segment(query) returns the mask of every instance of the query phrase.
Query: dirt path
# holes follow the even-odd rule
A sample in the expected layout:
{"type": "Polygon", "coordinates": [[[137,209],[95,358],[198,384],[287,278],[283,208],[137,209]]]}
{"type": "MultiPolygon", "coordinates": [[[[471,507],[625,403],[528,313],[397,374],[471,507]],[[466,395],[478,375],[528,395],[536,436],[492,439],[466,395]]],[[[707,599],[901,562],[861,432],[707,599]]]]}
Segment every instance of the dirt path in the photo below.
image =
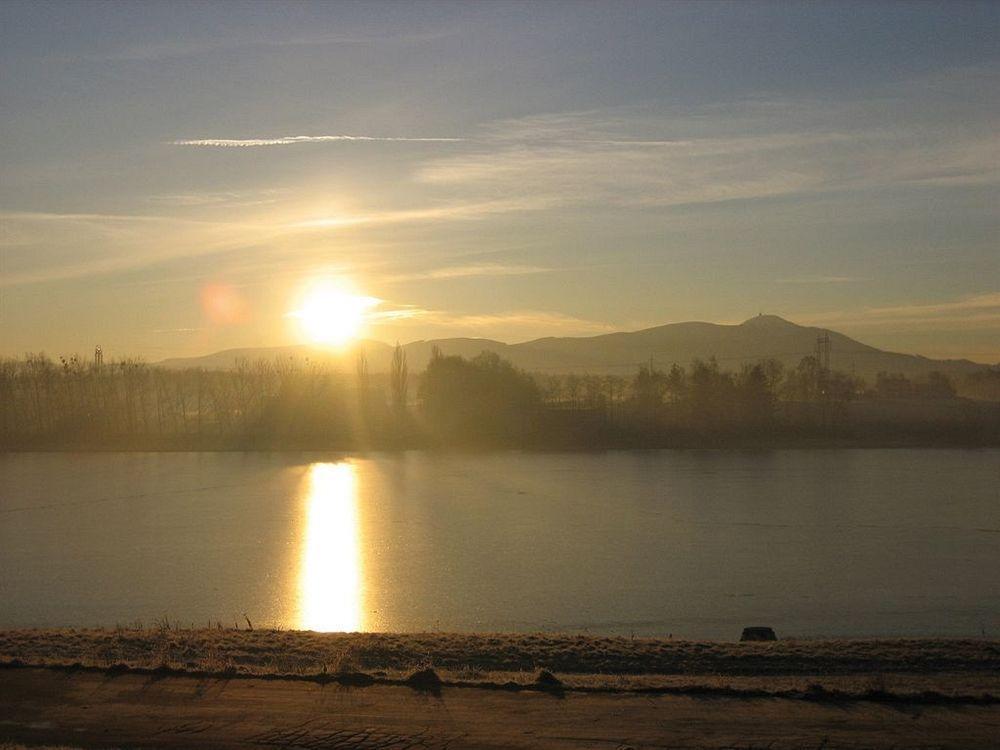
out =
{"type": "Polygon", "coordinates": [[[466,688],[444,688],[438,696],[399,686],[348,687],[297,681],[168,677],[24,668],[0,670],[0,739],[35,744],[60,744],[91,748],[295,748],[353,750],[407,750],[411,748],[595,748],[617,750],[628,748],[891,748],[993,748],[1000,733],[1000,706],[892,706],[860,701],[836,704],[784,699],[714,698],[660,695],[567,693],[562,697],[534,692],[511,692],[466,688]]]}

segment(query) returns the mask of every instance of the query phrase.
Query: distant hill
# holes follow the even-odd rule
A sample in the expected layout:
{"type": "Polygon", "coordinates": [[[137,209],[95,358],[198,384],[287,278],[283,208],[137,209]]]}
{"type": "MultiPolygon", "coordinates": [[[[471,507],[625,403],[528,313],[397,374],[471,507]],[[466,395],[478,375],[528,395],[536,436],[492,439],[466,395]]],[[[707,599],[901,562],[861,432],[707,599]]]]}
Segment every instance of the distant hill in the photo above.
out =
{"type": "MultiPolygon", "coordinates": [[[[827,329],[801,326],[772,315],[760,315],[735,326],[692,321],[669,324],[632,332],[620,332],[587,337],[549,337],[516,344],[473,338],[454,338],[412,342],[404,346],[411,371],[424,370],[435,346],[448,355],[474,356],[483,351],[493,351],[528,371],[629,375],[641,363],[652,361],[658,368],[668,368],[673,364],[687,365],[695,358],[716,357],[724,368],[735,369],[744,363],[774,358],[791,367],[815,351],[817,337],[825,333],[831,338],[831,367],[871,379],[878,371],[899,372],[913,378],[937,369],[957,377],[988,367],[968,360],[935,360],[921,356],[883,351],[827,329]]],[[[201,357],[169,359],[158,364],[168,368],[202,367],[210,369],[232,368],[239,359],[284,359],[323,362],[352,372],[360,349],[364,349],[371,372],[387,371],[393,348],[381,342],[365,341],[340,353],[307,345],[227,350],[201,357]]]]}
{"type": "Polygon", "coordinates": [[[182,358],[169,358],[154,364],[169,369],[201,368],[215,370],[234,368],[240,360],[252,362],[263,359],[270,361],[293,361],[300,365],[313,362],[331,365],[353,371],[356,366],[358,354],[363,350],[370,361],[370,369],[376,371],[388,367],[392,352],[392,348],[381,342],[367,340],[342,350],[335,350],[322,347],[306,345],[292,345],[276,347],[259,347],[227,349],[203,356],[182,358]]]}

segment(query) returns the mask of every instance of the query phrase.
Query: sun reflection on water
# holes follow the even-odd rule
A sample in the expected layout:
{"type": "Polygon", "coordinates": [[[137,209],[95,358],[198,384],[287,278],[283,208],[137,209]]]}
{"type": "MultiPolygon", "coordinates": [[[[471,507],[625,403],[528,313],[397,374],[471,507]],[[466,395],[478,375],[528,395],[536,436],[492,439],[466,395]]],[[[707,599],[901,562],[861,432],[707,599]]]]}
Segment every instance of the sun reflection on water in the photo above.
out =
{"type": "Polygon", "coordinates": [[[350,463],[316,463],[309,468],[305,532],[299,579],[300,600],[298,625],[300,629],[319,631],[361,631],[364,627],[362,612],[362,577],[360,551],[356,468],[350,463]]]}

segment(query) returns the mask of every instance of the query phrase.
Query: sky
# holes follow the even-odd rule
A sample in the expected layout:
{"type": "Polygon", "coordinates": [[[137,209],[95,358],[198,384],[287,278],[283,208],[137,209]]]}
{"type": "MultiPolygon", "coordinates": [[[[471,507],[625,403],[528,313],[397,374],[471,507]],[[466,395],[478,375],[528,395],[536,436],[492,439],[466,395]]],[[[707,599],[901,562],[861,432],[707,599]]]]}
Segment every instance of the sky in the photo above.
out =
{"type": "Polygon", "coordinates": [[[1000,3],[547,2],[543,3],[6,2],[0,8],[0,355],[89,353],[99,343],[110,356],[139,355],[150,361],[235,347],[283,345],[304,340],[295,315],[309,289],[326,282],[366,300],[363,335],[389,342],[462,335],[517,342],[544,336],[589,335],[690,320],[736,323],[762,312],[837,330],[884,349],[1000,363],[1000,3]]]}

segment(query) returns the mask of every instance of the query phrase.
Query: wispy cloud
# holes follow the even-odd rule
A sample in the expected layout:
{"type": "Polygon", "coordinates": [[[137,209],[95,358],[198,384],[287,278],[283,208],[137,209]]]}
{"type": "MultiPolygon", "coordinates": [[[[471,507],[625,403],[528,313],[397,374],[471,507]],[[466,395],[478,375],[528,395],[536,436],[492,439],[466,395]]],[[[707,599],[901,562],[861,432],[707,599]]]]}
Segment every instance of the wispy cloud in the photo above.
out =
{"type": "Polygon", "coordinates": [[[887,328],[940,330],[957,329],[964,330],[1000,328],[1000,292],[988,292],[939,303],[919,303],[904,305],[868,307],[860,309],[798,316],[797,321],[811,325],[887,328]]]}
{"type": "Polygon", "coordinates": [[[378,300],[378,308],[367,314],[367,318],[376,324],[381,323],[394,322],[418,318],[424,318],[433,313],[413,305],[392,305],[382,300],[378,300]]]}
{"type": "Polygon", "coordinates": [[[450,137],[412,137],[335,134],[336,135],[306,135],[259,138],[230,139],[224,138],[186,139],[170,141],[170,145],[183,146],[235,148],[244,148],[339,142],[396,142],[439,143],[462,142],[464,138],[450,137]]]}
{"type": "Polygon", "coordinates": [[[0,288],[123,272],[177,259],[220,253],[269,241],[285,231],[268,223],[211,221],[141,214],[28,212],[0,212],[0,225],[9,228],[16,241],[5,255],[0,288]]]}
{"type": "MultiPolygon", "coordinates": [[[[218,208],[247,208],[226,221],[213,220],[211,215],[197,218],[170,215],[85,212],[0,212],[0,247],[8,248],[0,288],[127,272],[170,261],[254,250],[249,266],[283,273],[294,267],[330,262],[330,233],[401,224],[433,224],[439,222],[472,221],[499,214],[544,208],[538,201],[515,198],[468,202],[458,200],[426,208],[352,212],[307,219],[287,220],[289,207],[270,206],[265,214],[257,209],[272,200],[241,200],[237,192],[162,196],[153,202],[175,209],[218,208]],[[287,250],[294,247],[296,251],[292,258],[287,250]]],[[[545,270],[529,266],[505,266],[487,263],[437,269],[420,274],[424,278],[456,278],[462,276],[527,274],[545,270]]],[[[360,238],[353,237],[351,259],[357,264],[360,238]]]]}
{"type": "Polygon", "coordinates": [[[787,284],[835,284],[854,283],[870,281],[871,279],[866,277],[825,275],[818,275],[814,276],[805,276],[782,278],[776,279],[776,283],[787,284]]]}
{"type": "Polygon", "coordinates": [[[416,272],[388,277],[385,281],[392,282],[428,280],[446,280],[476,277],[495,277],[527,275],[550,272],[549,268],[532,265],[506,265],[498,263],[480,263],[437,268],[426,271],[416,272]]]}
{"type": "MultiPolygon", "coordinates": [[[[326,212],[341,196],[315,196],[234,186],[232,191],[183,191],[149,197],[136,213],[0,213],[0,244],[10,249],[1,285],[113,273],[170,260],[252,248],[264,261],[273,255],[287,266],[330,250],[331,243],[349,235],[354,247],[380,241],[397,249],[404,243],[444,244],[433,232],[467,222],[573,208],[618,212],[614,221],[630,221],[633,212],[656,213],[665,207],[919,185],[940,188],[1000,183],[1000,124],[989,100],[1000,87],[1000,77],[979,72],[932,84],[972,109],[940,115],[937,108],[904,109],[905,101],[921,98],[907,90],[902,97],[843,102],[789,100],[749,101],[694,108],[648,106],[537,115],[492,123],[460,137],[387,136],[342,134],[176,140],[179,147],[237,149],[316,143],[389,142],[455,143],[457,148],[439,149],[400,164],[389,189],[378,190],[378,206],[361,190],[349,193],[349,210],[326,212]],[[218,222],[179,217],[187,212],[202,218],[225,217],[218,222]],[[154,206],[175,216],[150,215],[154,206]]],[[[409,278],[436,279],[540,273],[546,269],[525,265],[484,264],[437,257],[409,278]]],[[[781,284],[848,284],[866,279],[833,274],[779,277],[781,284]]],[[[872,202],[880,213],[893,210],[881,200],[872,202]]],[[[495,233],[517,242],[517,231],[495,233]]],[[[406,276],[387,268],[386,279],[406,276]]],[[[415,268],[411,253],[406,267],[415,268]]]]}
{"type": "MultiPolygon", "coordinates": [[[[420,44],[440,40],[461,32],[459,28],[446,28],[429,31],[414,31],[376,34],[368,33],[323,33],[311,34],[254,36],[249,34],[213,35],[200,38],[189,37],[170,39],[158,42],[147,41],[141,44],[134,44],[106,53],[81,56],[85,59],[130,62],[154,62],[179,58],[194,57],[211,53],[232,51],[250,47],[271,48],[326,46],[356,46],[420,44]]],[[[79,58],[66,58],[72,60],[79,58]]]]}
{"type": "Polygon", "coordinates": [[[500,313],[454,316],[446,316],[446,320],[451,324],[476,329],[480,329],[499,326],[520,329],[526,328],[539,329],[543,332],[557,333],[574,332],[582,333],[613,332],[617,327],[605,322],[590,320],[560,313],[531,310],[523,310],[500,313]]]}
{"type": "Polygon", "coordinates": [[[15,221],[55,223],[94,223],[98,224],[115,223],[129,223],[162,221],[164,217],[153,215],[131,214],[120,214],[89,212],[11,212],[0,212],[0,218],[6,221],[15,221]]]}
{"type": "Polygon", "coordinates": [[[392,209],[374,212],[346,212],[342,214],[324,216],[292,222],[287,226],[298,229],[313,230],[336,229],[361,225],[374,225],[447,220],[462,220],[475,219],[490,215],[532,210],[540,210],[551,206],[554,202],[528,197],[514,197],[477,201],[464,201],[459,199],[431,207],[406,209],[392,209]]]}
{"type": "MultiPolygon", "coordinates": [[[[881,98],[836,102],[800,100],[743,101],[702,107],[652,106],[547,114],[502,121],[484,127],[461,152],[431,158],[417,171],[417,180],[440,189],[461,190],[465,196],[515,194],[567,205],[651,208],[906,186],[952,187],[1000,183],[1000,124],[993,109],[970,103],[965,113],[943,118],[924,96],[906,95],[925,104],[923,110],[899,101],[895,90],[881,98]]],[[[983,74],[978,71],[963,84],[961,77],[951,82],[955,91],[969,90],[970,100],[984,97],[983,74]]],[[[1000,89],[1000,75],[989,78],[1000,89]]]]}
{"type": "Polygon", "coordinates": [[[55,225],[91,225],[109,230],[114,227],[140,226],[149,224],[166,223],[196,228],[227,230],[245,229],[250,230],[260,230],[267,227],[264,223],[257,221],[226,221],[168,216],[156,214],[133,214],[86,212],[22,212],[0,211],[0,220],[5,221],[55,225]]]}
{"type": "Polygon", "coordinates": [[[159,206],[183,208],[214,207],[245,207],[267,205],[276,203],[287,190],[267,189],[266,190],[244,191],[194,191],[178,193],[151,195],[145,199],[148,203],[159,206]]]}
{"type": "Polygon", "coordinates": [[[583,335],[614,332],[617,328],[609,323],[581,318],[557,312],[533,310],[519,310],[488,313],[466,314],[416,308],[409,308],[409,314],[402,317],[415,318],[423,330],[434,329],[441,335],[472,335],[507,341],[516,341],[554,335],[583,335]]]}

